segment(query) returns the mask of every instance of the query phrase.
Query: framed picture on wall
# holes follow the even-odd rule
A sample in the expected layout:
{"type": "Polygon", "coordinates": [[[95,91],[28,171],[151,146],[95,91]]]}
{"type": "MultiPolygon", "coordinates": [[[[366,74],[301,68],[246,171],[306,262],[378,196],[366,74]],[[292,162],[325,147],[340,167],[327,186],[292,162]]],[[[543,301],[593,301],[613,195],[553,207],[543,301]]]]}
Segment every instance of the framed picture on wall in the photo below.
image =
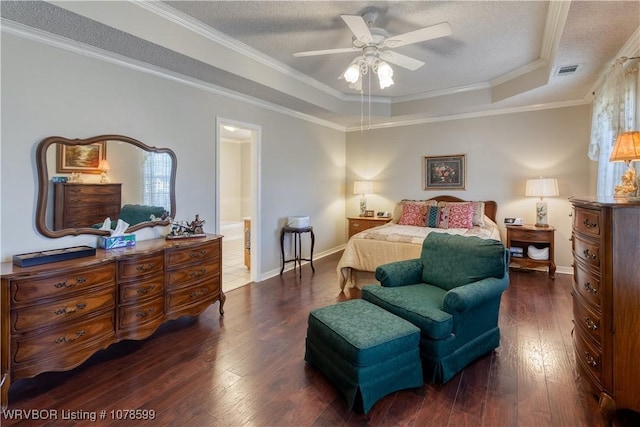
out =
{"type": "Polygon", "coordinates": [[[461,154],[459,155],[437,156],[425,156],[423,159],[423,190],[464,190],[466,186],[466,155],[461,154]]]}
{"type": "Polygon", "coordinates": [[[99,168],[100,160],[106,160],[106,145],[105,140],[91,144],[85,145],[67,145],[60,143],[57,144],[57,152],[56,173],[84,173],[97,174],[102,172],[99,168]]]}

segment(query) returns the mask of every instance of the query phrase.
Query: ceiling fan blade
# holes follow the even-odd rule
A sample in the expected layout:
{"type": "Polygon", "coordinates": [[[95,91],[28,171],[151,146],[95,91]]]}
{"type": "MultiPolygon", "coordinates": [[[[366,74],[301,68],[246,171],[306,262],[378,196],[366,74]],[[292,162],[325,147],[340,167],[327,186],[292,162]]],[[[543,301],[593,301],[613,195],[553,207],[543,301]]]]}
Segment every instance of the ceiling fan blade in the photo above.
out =
{"type": "Polygon", "coordinates": [[[429,40],[447,36],[452,34],[452,29],[448,22],[443,22],[434,25],[410,32],[394,36],[387,39],[384,45],[392,48],[429,40]]]}
{"type": "Polygon", "coordinates": [[[350,29],[356,38],[361,41],[365,43],[369,43],[373,41],[373,37],[368,26],[362,16],[352,15],[340,15],[350,29]]]}
{"type": "Polygon", "coordinates": [[[426,64],[421,61],[393,51],[385,51],[380,53],[380,59],[407,69],[414,71],[426,64]]]}
{"type": "Polygon", "coordinates": [[[352,52],[356,51],[360,51],[362,50],[357,48],[351,47],[346,48],[338,48],[312,51],[298,52],[293,53],[293,57],[301,57],[314,56],[331,54],[342,53],[352,52]]]}

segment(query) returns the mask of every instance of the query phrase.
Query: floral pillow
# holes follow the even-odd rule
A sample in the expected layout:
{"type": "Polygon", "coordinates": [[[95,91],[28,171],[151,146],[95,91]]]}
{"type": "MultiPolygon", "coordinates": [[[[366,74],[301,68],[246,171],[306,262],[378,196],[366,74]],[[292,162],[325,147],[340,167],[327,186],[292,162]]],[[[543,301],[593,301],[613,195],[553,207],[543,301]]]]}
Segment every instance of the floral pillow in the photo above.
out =
{"type": "Polygon", "coordinates": [[[404,203],[401,216],[398,222],[399,225],[425,226],[425,204],[409,203],[404,203]]]}
{"type": "Polygon", "coordinates": [[[473,203],[462,203],[454,204],[447,206],[449,210],[448,223],[448,228],[472,228],[473,226],[474,208],[473,203]]]}

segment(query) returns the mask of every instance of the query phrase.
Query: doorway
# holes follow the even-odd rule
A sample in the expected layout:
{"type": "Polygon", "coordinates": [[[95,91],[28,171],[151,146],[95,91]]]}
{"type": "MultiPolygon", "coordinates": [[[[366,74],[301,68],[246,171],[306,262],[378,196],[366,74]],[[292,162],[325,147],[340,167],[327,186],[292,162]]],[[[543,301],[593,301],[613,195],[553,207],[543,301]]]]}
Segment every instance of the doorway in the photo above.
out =
{"type": "Polygon", "coordinates": [[[217,118],[216,156],[217,160],[216,174],[217,176],[216,203],[217,233],[224,236],[222,243],[222,288],[224,292],[258,281],[259,274],[258,239],[260,226],[258,214],[259,198],[259,158],[260,130],[258,126],[227,119],[217,118]]]}

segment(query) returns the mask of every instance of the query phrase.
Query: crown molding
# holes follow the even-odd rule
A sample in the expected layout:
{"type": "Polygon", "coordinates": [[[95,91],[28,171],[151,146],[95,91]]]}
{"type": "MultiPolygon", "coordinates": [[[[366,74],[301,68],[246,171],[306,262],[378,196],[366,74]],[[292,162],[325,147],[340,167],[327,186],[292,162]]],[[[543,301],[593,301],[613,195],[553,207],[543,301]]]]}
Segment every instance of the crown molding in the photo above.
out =
{"type": "Polygon", "coordinates": [[[47,32],[5,19],[0,18],[0,31],[43,44],[69,51],[84,56],[114,64],[180,83],[219,95],[290,116],[340,131],[347,130],[344,126],[290,109],[216,85],[199,80],[133,59],[47,32]]]}
{"type": "MultiPolygon", "coordinates": [[[[486,110],[468,113],[446,115],[435,117],[414,117],[404,119],[400,118],[394,121],[367,126],[367,130],[372,129],[380,129],[423,124],[476,118],[527,112],[586,105],[591,103],[585,99],[577,99],[575,100],[565,101],[509,108],[486,110]]],[[[346,132],[361,131],[361,126],[347,128],[346,132]]]]}

